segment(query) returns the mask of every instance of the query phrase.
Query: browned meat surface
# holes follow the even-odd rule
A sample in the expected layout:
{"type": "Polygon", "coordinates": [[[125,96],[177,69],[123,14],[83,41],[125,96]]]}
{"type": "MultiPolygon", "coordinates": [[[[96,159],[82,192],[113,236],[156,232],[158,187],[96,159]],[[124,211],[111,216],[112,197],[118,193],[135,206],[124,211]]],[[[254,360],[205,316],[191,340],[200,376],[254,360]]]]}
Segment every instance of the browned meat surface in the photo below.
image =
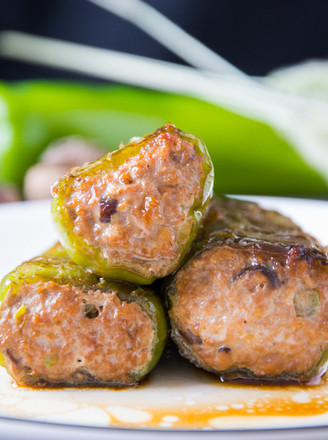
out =
{"type": "Polygon", "coordinates": [[[326,362],[315,368],[328,346],[328,282],[327,261],[321,246],[287,218],[273,211],[263,210],[253,203],[224,200],[215,202],[210,211],[202,238],[189,262],[178,272],[169,296],[171,304],[170,315],[173,328],[173,336],[180,348],[180,352],[197,364],[224,377],[244,377],[249,373],[251,377],[300,380],[323,374],[326,362]]]}
{"type": "Polygon", "coordinates": [[[98,291],[84,292],[73,286],[59,285],[50,281],[44,283],[22,284],[16,295],[7,295],[2,307],[0,326],[0,350],[6,354],[6,367],[18,384],[38,385],[57,384],[129,384],[134,383],[133,372],[148,363],[152,356],[152,344],[154,336],[153,324],[150,318],[137,303],[121,301],[116,293],[105,293],[98,291]]]}

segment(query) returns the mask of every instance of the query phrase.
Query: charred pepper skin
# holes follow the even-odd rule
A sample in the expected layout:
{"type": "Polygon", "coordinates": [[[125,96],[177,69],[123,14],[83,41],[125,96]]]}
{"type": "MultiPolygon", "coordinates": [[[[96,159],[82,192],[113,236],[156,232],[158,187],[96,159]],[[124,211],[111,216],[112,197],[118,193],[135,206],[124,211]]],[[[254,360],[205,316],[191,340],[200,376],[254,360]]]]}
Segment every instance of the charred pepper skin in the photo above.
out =
{"type": "MultiPolygon", "coordinates": [[[[4,366],[18,384],[37,387],[70,386],[108,386],[115,387],[135,385],[151,371],[159,360],[165,346],[167,337],[167,327],[165,314],[161,302],[151,289],[117,281],[107,281],[100,279],[90,272],[85,271],[70,260],[61,245],[57,244],[43,255],[23,263],[14,270],[4,277],[0,285],[0,327],[4,330],[3,323],[8,320],[12,330],[17,332],[21,345],[10,344],[11,332],[3,332],[4,337],[0,347],[0,365],[4,366]],[[93,295],[97,293],[101,303],[103,299],[106,308],[106,298],[114,295],[119,306],[134,304],[151,328],[151,344],[143,349],[150,351],[150,357],[144,364],[131,368],[129,372],[119,373],[109,379],[105,379],[100,375],[92,373],[87,363],[75,365],[68,376],[59,372],[55,379],[51,376],[54,366],[61,358],[61,349],[51,343],[46,347],[49,354],[43,361],[47,369],[46,373],[38,371],[39,363],[33,361],[38,355],[26,357],[26,351],[23,347],[28,347],[29,337],[23,334],[27,328],[33,329],[34,322],[39,333],[38,338],[45,340],[47,336],[37,325],[40,313],[43,319],[47,319],[49,329],[58,324],[58,319],[65,321],[65,310],[62,310],[64,318],[61,318],[61,310],[55,310],[51,303],[53,295],[48,296],[49,305],[38,311],[29,310],[28,303],[24,304],[24,292],[31,288],[31,295],[35,294],[36,286],[46,286],[50,284],[61,290],[68,291],[69,296],[74,294],[73,289],[78,290],[85,300],[78,296],[71,301],[79,301],[79,310],[75,317],[68,317],[89,324],[97,318],[103,319],[101,331],[106,332],[106,319],[101,317],[103,308],[92,308],[93,295]],[[28,359],[30,364],[23,363],[28,359]]],[[[81,334],[67,334],[64,346],[73,344],[73,339],[79,338],[81,334]]],[[[105,364],[107,359],[103,354],[106,347],[100,353],[105,364]]],[[[134,325],[133,316],[129,315],[130,325],[134,325]]],[[[111,333],[105,341],[111,345],[111,333]]],[[[85,352],[81,346],[82,357],[85,352]]],[[[63,358],[68,353],[62,352],[63,358]]],[[[75,329],[79,333],[79,328],[75,329]]],[[[36,339],[35,334],[32,339],[36,339]]],[[[97,352],[99,356],[99,346],[97,352]]]]}
{"type": "Polygon", "coordinates": [[[181,354],[197,366],[218,375],[223,380],[247,380],[263,382],[295,382],[306,383],[319,380],[327,369],[328,355],[328,334],[324,324],[328,317],[328,292],[327,255],[319,243],[290,220],[276,211],[264,210],[254,203],[225,198],[212,201],[202,230],[194,244],[186,262],[169,280],[165,288],[168,313],[171,326],[171,336],[178,346],[181,354]],[[223,281],[207,281],[212,277],[223,281]],[[202,320],[208,324],[202,327],[202,320]],[[210,330],[211,318],[214,323],[210,330]]]}
{"type": "MultiPolygon", "coordinates": [[[[56,183],[53,189],[53,195],[52,212],[54,221],[60,236],[60,240],[70,257],[74,262],[104,278],[117,279],[144,285],[150,284],[159,278],[163,278],[174,271],[181,263],[195,238],[203,221],[213,190],[213,166],[205,145],[200,139],[191,134],[180,131],[173,124],[169,124],[142,138],[138,138],[119,150],[109,154],[97,161],[78,169],[73,170],[56,183]],[[72,187],[78,181],[87,181],[96,177],[101,179],[103,175],[112,174],[128,161],[136,157],[152,143],[162,136],[167,136],[192,145],[194,159],[202,161],[200,166],[201,176],[197,184],[198,194],[194,195],[183,224],[177,231],[173,245],[176,245],[174,256],[159,258],[158,268],[152,269],[154,258],[142,254],[143,250],[132,262],[121,256],[114,261],[110,255],[104,255],[104,248],[98,243],[90,243],[82,233],[76,233],[74,229],[75,219],[67,205],[69,198],[75,196],[72,187]],[[166,269],[165,264],[169,265],[166,269]]],[[[117,210],[117,200],[97,196],[100,215],[97,226],[108,225],[112,226],[117,210]]],[[[152,245],[157,238],[151,239],[146,235],[143,241],[152,245]]],[[[160,195],[158,199],[149,198],[154,205],[161,202],[160,195]]],[[[133,234],[125,233],[122,227],[123,235],[128,235],[128,239],[133,239],[133,234]]],[[[90,228],[95,228],[96,220],[91,223],[90,228]]],[[[116,247],[110,244],[108,247],[110,251],[116,247]]],[[[132,181],[126,181],[127,188],[132,181]]],[[[179,185],[185,185],[180,179],[179,185]]],[[[166,239],[166,243],[170,243],[171,239],[166,239]]],[[[150,220],[150,225],[157,223],[150,220]]],[[[145,200],[148,194],[145,190],[145,200]]]]}

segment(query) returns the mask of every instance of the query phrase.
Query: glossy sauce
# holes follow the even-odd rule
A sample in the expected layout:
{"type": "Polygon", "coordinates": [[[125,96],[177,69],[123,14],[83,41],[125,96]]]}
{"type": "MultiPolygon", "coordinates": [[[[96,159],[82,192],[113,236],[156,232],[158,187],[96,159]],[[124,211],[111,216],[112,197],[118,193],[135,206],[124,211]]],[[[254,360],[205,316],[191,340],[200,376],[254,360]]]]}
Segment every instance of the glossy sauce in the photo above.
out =
{"type": "Polygon", "coordinates": [[[0,394],[0,413],[33,419],[60,422],[62,417],[66,423],[71,419],[76,422],[76,414],[90,411],[90,419],[81,418],[78,424],[100,424],[99,419],[101,414],[102,426],[165,429],[233,429],[288,426],[290,422],[294,426],[314,425],[312,417],[327,414],[328,422],[328,378],[324,377],[320,385],[260,385],[220,382],[219,378],[194,367],[185,360],[177,357],[173,354],[163,358],[150,376],[138,386],[124,388],[46,389],[36,390],[16,386],[2,368],[0,372],[1,389],[0,394]],[[66,409],[63,415],[54,414],[53,404],[58,401],[58,413],[70,402],[74,406],[74,412],[66,409]],[[6,402],[16,400],[15,407],[6,408],[6,402]],[[49,414],[46,414],[46,407],[50,403],[49,414]],[[93,415],[96,411],[97,418],[93,421],[93,415]]]}

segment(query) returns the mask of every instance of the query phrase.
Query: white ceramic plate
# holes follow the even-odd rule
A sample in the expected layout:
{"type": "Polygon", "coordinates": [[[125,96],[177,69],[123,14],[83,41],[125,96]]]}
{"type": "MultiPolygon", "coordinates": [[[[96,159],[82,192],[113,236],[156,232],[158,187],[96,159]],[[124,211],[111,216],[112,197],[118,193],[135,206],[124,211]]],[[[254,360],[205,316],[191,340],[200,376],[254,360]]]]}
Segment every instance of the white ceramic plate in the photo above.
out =
{"type": "MultiPolygon", "coordinates": [[[[177,357],[163,359],[143,385],[118,391],[107,389],[84,389],[34,390],[16,387],[4,369],[0,367],[0,439],[7,439],[85,439],[148,439],[156,437],[166,439],[252,439],[328,439],[328,380],[318,386],[306,387],[293,386],[279,387],[221,384],[216,378],[193,367],[186,361],[177,357]]],[[[51,221],[49,202],[38,202],[27,202],[0,206],[0,277],[9,271],[22,261],[40,254],[57,240],[51,221]]],[[[277,209],[290,216],[307,231],[318,238],[324,243],[328,243],[328,202],[278,198],[258,197],[254,198],[264,206],[277,209]]]]}

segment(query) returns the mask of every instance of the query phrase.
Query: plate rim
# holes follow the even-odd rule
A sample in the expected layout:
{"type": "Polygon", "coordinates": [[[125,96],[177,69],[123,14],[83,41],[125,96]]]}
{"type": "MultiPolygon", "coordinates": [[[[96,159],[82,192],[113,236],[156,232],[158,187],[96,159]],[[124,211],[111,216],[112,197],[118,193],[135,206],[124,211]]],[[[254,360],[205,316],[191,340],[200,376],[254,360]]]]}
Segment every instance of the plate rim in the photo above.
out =
{"type": "MultiPolygon", "coordinates": [[[[13,426],[18,424],[21,426],[26,425],[30,428],[36,427],[65,429],[71,432],[83,430],[96,433],[106,433],[119,434],[127,433],[133,435],[139,434],[148,435],[172,435],[187,434],[196,437],[200,434],[210,436],[210,435],[225,434],[240,436],[274,434],[280,435],[287,434],[301,434],[302,436],[311,433],[328,432],[328,424],[302,426],[270,427],[226,429],[208,428],[204,429],[194,428],[183,428],[179,429],[165,428],[145,428],[118,426],[106,426],[86,425],[30,419],[21,417],[17,417],[5,416],[0,414],[0,430],[2,422],[7,422],[13,426]]],[[[269,195],[228,195],[229,197],[259,202],[264,201],[289,201],[294,203],[323,204],[328,205],[328,199],[299,197],[289,197],[269,195]]],[[[44,200],[26,201],[22,201],[10,203],[5,203],[0,205],[0,211],[34,206],[43,207],[50,206],[50,199],[42,199],[44,200]]]]}

